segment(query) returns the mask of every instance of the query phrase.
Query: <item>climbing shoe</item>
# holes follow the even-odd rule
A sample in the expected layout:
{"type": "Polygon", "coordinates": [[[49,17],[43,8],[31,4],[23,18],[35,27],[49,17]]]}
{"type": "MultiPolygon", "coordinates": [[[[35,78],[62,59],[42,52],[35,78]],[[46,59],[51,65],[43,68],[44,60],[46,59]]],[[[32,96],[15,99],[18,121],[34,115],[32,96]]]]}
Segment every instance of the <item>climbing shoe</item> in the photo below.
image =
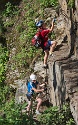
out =
{"type": "Polygon", "coordinates": [[[37,109],[35,113],[38,115],[42,114],[40,113],[37,109]]]}
{"type": "Polygon", "coordinates": [[[49,52],[49,56],[53,57],[54,56],[53,53],[54,52],[50,53],[49,52]]]}
{"type": "Polygon", "coordinates": [[[43,68],[47,69],[49,67],[47,66],[49,65],[45,64],[44,63],[43,68]]]}

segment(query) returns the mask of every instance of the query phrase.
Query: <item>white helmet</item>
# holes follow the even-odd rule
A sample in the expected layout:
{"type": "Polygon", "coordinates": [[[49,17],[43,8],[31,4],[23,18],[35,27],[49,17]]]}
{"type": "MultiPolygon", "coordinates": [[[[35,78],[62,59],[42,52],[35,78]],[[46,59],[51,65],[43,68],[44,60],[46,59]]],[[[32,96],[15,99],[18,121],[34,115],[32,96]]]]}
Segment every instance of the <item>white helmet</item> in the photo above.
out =
{"type": "Polygon", "coordinates": [[[30,76],[30,80],[33,80],[31,81],[36,80],[36,75],[32,74],[30,76]]]}

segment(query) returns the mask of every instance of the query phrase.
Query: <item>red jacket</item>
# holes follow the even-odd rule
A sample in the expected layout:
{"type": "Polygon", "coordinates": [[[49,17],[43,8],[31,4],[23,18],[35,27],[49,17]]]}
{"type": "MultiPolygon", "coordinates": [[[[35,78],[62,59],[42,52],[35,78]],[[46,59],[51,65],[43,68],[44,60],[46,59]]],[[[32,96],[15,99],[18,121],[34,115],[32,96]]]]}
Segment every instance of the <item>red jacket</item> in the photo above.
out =
{"type": "Polygon", "coordinates": [[[43,40],[43,45],[45,48],[48,41],[48,35],[50,32],[50,30],[48,29],[42,29],[41,34],[41,36],[43,40]]]}

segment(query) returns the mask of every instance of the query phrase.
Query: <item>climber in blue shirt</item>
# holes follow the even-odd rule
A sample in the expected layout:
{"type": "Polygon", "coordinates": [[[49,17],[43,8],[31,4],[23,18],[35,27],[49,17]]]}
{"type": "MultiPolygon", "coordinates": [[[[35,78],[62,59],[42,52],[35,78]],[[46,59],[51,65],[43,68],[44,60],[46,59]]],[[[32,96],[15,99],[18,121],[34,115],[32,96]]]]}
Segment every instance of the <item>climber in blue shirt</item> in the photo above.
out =
{"type": "Polygon", "coordinates": [[[34,81],[30,82],[32,81],[28,82],[28,87],[27,87],[28,89],[28,93],[32,94],[33,96],[34,92],[33,88],[36,88],[37,89],[38,82],[36,80],[34,85],[34,81]]]}
{"type": "MultiPolygon", "coordinates": [[[[28,89],[27,97],[28,99],[28,103],[27,110],[29,113],[31,106],[31,102],[32,104],[31,99],[33,97],[34,93],[44,92],[43,91],[45,90],[43,89],[37,89],[38,82],[37,81],[36,75],[32,74],[30,76],[30,83],[29,81],[27,87],[28,89]]],[[[37,104],[36,113],[36,114],[40,114],[39,109],[42,103],[42,99],[40,97],[36,97],[37,104]]],[[[42,86],[45,84],[41,85],[42,86]]]]}

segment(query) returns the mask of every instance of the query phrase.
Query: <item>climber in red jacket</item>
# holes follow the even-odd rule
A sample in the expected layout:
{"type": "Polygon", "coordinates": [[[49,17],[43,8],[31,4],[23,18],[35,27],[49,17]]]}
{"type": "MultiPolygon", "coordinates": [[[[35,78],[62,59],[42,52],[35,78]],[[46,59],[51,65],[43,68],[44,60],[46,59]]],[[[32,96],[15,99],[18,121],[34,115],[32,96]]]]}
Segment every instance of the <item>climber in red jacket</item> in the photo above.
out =
{"type": "Polygon", "coordinates": [[[58,42],[54,41],[48,39],[48,35],[51,31],[52,33],[52,31],[54,27],[54,22],[55,20],[52,21],[52,24],[50,28],[48,30],[45,26],[45,25],[44,21],[40,20],[40,21],[36,23],[36,27],[37,25],[39,32],[41,29],[41,36],[43,40],[43,42],[42,49],[43,49],[45,54],[44,57],[44,66],[42,67],[47,68],[48,65],[47,64],[48,55],[53,56],[53,52],[57,44],[57,43],[58,42]]]}

